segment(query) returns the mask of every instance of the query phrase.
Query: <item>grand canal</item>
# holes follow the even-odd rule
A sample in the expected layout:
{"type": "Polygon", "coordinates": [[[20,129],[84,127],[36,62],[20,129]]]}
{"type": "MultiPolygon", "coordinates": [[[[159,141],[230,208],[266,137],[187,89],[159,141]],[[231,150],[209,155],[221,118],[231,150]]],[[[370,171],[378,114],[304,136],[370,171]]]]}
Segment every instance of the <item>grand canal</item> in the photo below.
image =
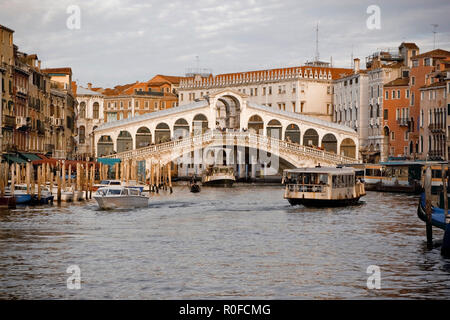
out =
{"type": "MultiPolygon", "coordinates": [[[[173,194],[163,193],[152,197],[150,208],[133,211],[98,211],[95,201],[62,206],[22,208],[0,212],[0,298],[35,299],[309,299],[450,298],[450,261],[441,257],[439,248],[430,251],[426,249],[424,224],[416,216],[417,197],[399,194],[369,193],[358,206],[330,209],[310,209],[302,207],[291,207],[282,197],[283,191],[281,187],[236,186],[231,189],[213,189],[203,188],[201,194],[191,194],[187,187],[176,187],[173,194]],[[81,290],[68,290],[66,283],[69,275],[66,271],[70,265],[78,265],[81,271],[81,290]],[[381,271],[381,290],[367,289],[367,268],[371,265],[378,265],[381,271]]],[[[434,230],[435,239],[442,239],[442,232],[434,230]]]]}

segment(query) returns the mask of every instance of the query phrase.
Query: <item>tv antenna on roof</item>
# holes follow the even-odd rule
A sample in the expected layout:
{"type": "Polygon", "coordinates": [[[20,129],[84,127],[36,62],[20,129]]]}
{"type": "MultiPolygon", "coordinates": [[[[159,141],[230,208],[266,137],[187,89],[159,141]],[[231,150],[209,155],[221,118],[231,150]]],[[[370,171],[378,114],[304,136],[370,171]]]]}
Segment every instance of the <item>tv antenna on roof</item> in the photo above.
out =
{"type": "Polygon", "coordinates": [[[319,39],[318,41],[319,26],[318,28],[319,23],[317,23],[316,28],[316,45],[315,60],[316,62],[319,61],[319,56],[320,58],[319,51],[319,39]]]}
{"type": "Polygon", "coordinates": [[[431,24],[431,25],[433,28],[433,49],[436,49],[436,37],[437,31],[436,31],[438,26],[440,25],[437,24],[431,24]]]}

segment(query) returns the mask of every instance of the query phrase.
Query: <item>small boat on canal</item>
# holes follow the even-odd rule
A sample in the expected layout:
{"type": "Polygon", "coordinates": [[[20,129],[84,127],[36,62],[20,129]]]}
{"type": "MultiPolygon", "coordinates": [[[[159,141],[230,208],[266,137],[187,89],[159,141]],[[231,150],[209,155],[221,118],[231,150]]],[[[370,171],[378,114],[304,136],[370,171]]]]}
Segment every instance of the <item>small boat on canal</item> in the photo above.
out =
{"type": "MultiPolygon", "coordinates": [[[[446,221],[445,216],[444,209],[440,208],[441,207],[432,206],[431,211],[432,212],[431,217],[431,224],[435,227],[445,230],[446,228],[446,221]]],[[[419,203],[418,210],[417,212],[418,216],[422,221],[427,222],[426,205],[425,197],[425,193],[422,193],[421,196],[419,203]]]]}
{"type": "Polygon", "coordinates": [[[206,186],[223,187],[231,187],[236,180],[234,172],[234,168],[231,166],[211,166],[206,169],[202,177],[202,185],[206,186]]]}
{"type": "Polygon", "coordinates": [[[195,177],[192,177],[194,178],[190,181],[189,185],[191,194],[192,193],[199,193],[201,191],[200,187],[195,180],[195,177]]]}
{"type": "Polygon", "coordinates": [[[127,184],[124,180],[123,182],[119,180],[103,180],[98,184],[94,184],[92,188],[92,191],[97,191],[99,188],[113,186],[122,186],[139,189],[142,192],[146,186],[142,184],[140,184],[135,180],[129,180],[127,184]]]}
{"type": "Polygon", "coordinates": [[[121,186],[112,186],[110,187],[105,187],[98,189],[94,196],[94,198],[97,202],[100,208],[105,210],[110,209],[127,209],[148,207],[149,198],[141,194],[140,190],[136,188],[125,187],[121,186]]]}
{"type": "Polygon", "coordinates": [[[345,167],[317,167],[315,168],[304,168],[284,170],[283,175],[283,183],[285,186],[285,191],[284,198],[288,200],[291,205],[300,205],[318,207],[328,207],[352,205],[358,203],[359,199],[366,194],[364,184],[356,175],[356,169],[345,167]]]}
{"type": "MultiPolygon", "coordinates": [[[[15,203],[20,205],[21,204],[27,204],[31,203],[32,199],[32,195],[27,193],[27,188],[26,184],[16,184],[14,188],[14,193],[15,203]]],[[[12,196],[11,191],[11,186],[8,186],[5,190],[5,195],[8,196],[12,196]]]]}

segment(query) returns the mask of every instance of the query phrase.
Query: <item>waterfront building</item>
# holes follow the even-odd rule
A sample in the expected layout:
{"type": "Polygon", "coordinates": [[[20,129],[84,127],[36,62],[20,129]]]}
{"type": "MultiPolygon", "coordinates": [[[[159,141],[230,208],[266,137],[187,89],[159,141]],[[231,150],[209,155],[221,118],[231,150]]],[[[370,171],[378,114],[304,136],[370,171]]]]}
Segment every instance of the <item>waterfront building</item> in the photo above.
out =
{"type": "Polygon", "coordinates": [[[409,135],[413,125],[410,119],[410,101],[409,80],[408,73],[404,73],[403,76],[396,79],[384,85],[383,121],[384,137],[387,137],[387,152],[389,157],[405,157],[409,158],[415,147],[409,139],[409,135]]]}
{"type": "Polygon", "coordinates": [[[448,114],[447,99],[447,83],[445,79],[447,76],[447,72],[440,69],[445,65],[437,63],[436,67],[437,71],[428,74],[426,78],[426,84],[420,88],[420,104],[421,108],[420,125],[420,149],[423,159],[432,160],[448,160],[447,135],[447,118],[448,114]]]}
{"type": "Polygon", "coordinates": [[[104,118],[105,122],[117,121],[152,112],[176,107],[178,104],[177,90],[181,77],[175,77],[159,75],[146,82],[138,82],[131,84],[115,86],[113,89],[94,88],[92,89],[104,95],[104,118]]]}
{"type": "MultiPolygon", "coordinates": [[[[237,91],[247,96],[250,102],[270,107],[276,110],[287,111],[314,117],[328,121],[332,121],[332,84],[333,80],[352,73],[352,69],[334,68],[326,64],[319,65],[310,64],[305,66],[223,74],[215,75],[209,74],[193,74],[181,80],[180,86],[178,90],[180,106],[207,99],[211,94],[229,88],[237,91]]],[[[229,108],[228,102],[223,101],[217,112],[219,125],[224,127],[223,118],[229,108]]]]}
{"type": "Polygon", "coordinates": [[[46,130],[48,134],[46,141],[45,152],[51,153],[52,157],[59,159],[68,159],[74,157],[76,144],[74,139],[75,129],[75,112],[77,104],[72,88],[72,72],[71,68],[52,68],[42,70],[43,73],[49,76],[50,80],[50,101],[45,116],[46,130]]]}
{"type": "Polygon", "coordinates": [[[85,159],[86,160],[94,157],[93,132],[98,126],[104,122],[104,95],[96,91],[92,90],[92,84],[88,82],[88,87],[86,88],[74,84],[78,105],[76,119],[76,134],[75,139],[77,143],[77,151],[76,149],[77,158],[85,159]]]}
{"type": "Polygon", "coordinates": [[[419,121],[419,127],[412,126],[413,130],[410,135],[410,141],[416,146],[414,158],[425,160],[428,159],[443,159],[445,146],[441,140],[445,138],[439,128],[442,124],[437,124],[438,119],[433,118],[437,115],[432,111],[443,107],[443,100],[434,99],[435,95],[443,95],[442,88],[434,83],[438,78],[436,72],[443,71],[450,60],[450,52],[441,49],[437,49],[418,55],[412,57],[412,65],[410,73],[410,87],[411,121],[417,125],[419,121]],[[425,107],[421,106],[423,101],[425,107]]]}
{"type": "Polygon", "coordinates": [[[399,78],[407,76],[408,72],[408,67],[412,62],[410,60],[419,52],[419,48],[413,43],[402,43],[398,49],[385,49],[376,52],[366,58],[366,67],[368,71],[369,85],[368,83],[369,95],[369,116],[368,139],[369,156],[370,162],[386,161],[389,154],[389,131],[385,124],[383,117],[384,107],[383,103],[384,93],[384,85],[399,78]]]}
{"type": "Polygon", "coordinates": [[[368,130],[368,118],[369,114],[368,109],[368,79],[367,70],[360,70],[360,59],[354,59],[354,68],[353,73],[344,76],[333,81],[333,121],[339,124],[348,126],[355,130],[359,136],[359,141],[361,157],[363,159],[367,148],[368,130]]]}
{"type": "Polygon", "coordinates": [[[4,26],[0,25],[0,66],[1,70],[2,86],[0,114],[1,127],[0,136],[0,151],[3,153],[8,151],[13,148],[14,144],[13,140],[13,136],[15,124],[14,109],[13,79],[14,71],[14,59],[13,36],[14,31],[4,26]]]}

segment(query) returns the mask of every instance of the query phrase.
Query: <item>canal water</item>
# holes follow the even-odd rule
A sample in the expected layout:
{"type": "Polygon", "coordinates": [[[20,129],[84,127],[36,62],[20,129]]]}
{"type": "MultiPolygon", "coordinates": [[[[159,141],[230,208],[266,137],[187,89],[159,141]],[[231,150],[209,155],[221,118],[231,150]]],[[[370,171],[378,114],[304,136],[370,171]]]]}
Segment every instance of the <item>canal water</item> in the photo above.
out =
{"type": "MultiPolygon", "coordinates": [[[[191,194],[186,186],[175,187],[173,194],[163,192],[152,197],[150,208],[131,211],[98,211],[95,201],[61,206],[21,208],[0,212],[0,299],[305,299],[450,298],[450,261],[441,257],[439,248],[430,251],[426,249],[425,227],[416,214],[418,200],[415,196],[369,192],[360,205],[346,208],[318,209],[291,206],[283,198],[283,188],[270,186],[236,186],[231,189],[203,188],[200,194],[191,194]],[[381,290],[367,289],[367,268],[372,265],[380,266],[381,290]],[[71,274],[66,272],[70,265],[77,265],[81,272],[81,290],[69,290],[66,283],[71,274]]],[[[435,239],[442,239],[442,232],[435,231],[435,239]]]]}

